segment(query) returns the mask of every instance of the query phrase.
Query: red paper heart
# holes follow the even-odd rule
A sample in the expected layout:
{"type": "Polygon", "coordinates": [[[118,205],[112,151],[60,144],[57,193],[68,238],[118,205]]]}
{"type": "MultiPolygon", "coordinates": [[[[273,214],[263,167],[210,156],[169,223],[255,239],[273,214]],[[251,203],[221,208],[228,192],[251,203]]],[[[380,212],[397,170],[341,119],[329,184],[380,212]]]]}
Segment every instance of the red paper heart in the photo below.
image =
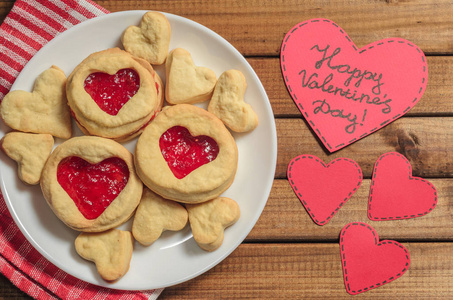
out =
{"type": "Polygon", "coordinates": [[[340,246],[344,280],[345,286],[348,293],[353,295],[367,291],[384,285],[402,276],[408,270],[410,263],[410,258],[409,253],[405,247],[397,242],[389,240],[379,241],[378,235],[372,227],[364,223],[357,222],[347,224],[342,230],[340,234],[340,246]]]}
{"type": "Polygon", "coordinates": [[[217,142],[212,138],[204,135],[193,137],[187,129],[181,126],[174,126],[166,131],[160,138],[159,143],[162,154],[174,176],[180,180],[196,169],[212,161],[217,157],[219,150],[217,142]]]}
{"type": "Polygon", "coordinates": [[[284,39],[281,50],[281,68],[287,88],[298,108],[321,141],[330,152],[340,149],[374,132],[405,114],[418,102],[425,90],[428,76],[426,59],[422,51],[416,46],[408,41],[398,38],[384,39],[358,49],[348,36],[337,24],[325,19],[313,19],[298,24],[289,31],[284,39]]]}
{"type": "Polygon", "coordinates": [[[140,81],[139,76],[133,69],[121,69],[115,74],[111,75],[101,72],[92,73],[85,79],[84,86],[85,90],[102,110],[111,115],[117,115],[121,108],[128,102],[130,98],[136,94],[140,86],[140,81]]]}
{"type": "Polygon", "coordinates": [[[325,225],[357,190],[360,187],[363,177],[361,169],[356,162],[346,158],[339,158],[332,161],[327,165],[320,159],[314,156],[308,155],[301,155],[291,160],[289,164],[287,173],[289,182],[296,194],[315,223],[319,225],[325,225]]]}
{"type": "Polygon", "coordinates": [[[57,180],[62,187],[75,203],[79,210],[86,219],[95,219],[100,216],[111,203],[119,194],[127,184],[129,177],[129,169],[126,163],[122,159],[115,157],[106,159],[96,164],[91,164],[80,157],[72,156],[64,159],[59,163],[57,171],[57,180]]]}
{"type": "Polygon", "coordinates": [[[377,161],[374,168],[369,197],[368,210],[368,218],[375,221],[405,219],[424,216],[433,210],[437,204],[437,192],[435,187],[427,180],[417,177],[412,177],[412,168],[409,161],[401,154],[394,152],[389,152],[381,156],[377,161]]]}

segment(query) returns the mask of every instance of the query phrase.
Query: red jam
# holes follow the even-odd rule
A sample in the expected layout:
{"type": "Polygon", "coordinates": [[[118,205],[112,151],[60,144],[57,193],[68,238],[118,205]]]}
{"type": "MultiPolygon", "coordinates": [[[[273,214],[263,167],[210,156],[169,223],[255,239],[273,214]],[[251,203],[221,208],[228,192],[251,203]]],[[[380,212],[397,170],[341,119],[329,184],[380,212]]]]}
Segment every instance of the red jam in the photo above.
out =
{"type": "Polygon", "coordinates": [[[180,180],[199,167],[212,161],[217,157],[219,150],[218,145],[214,139],[204,135],[193,137],[187,129],[181,126],[174,126],[163,133],[159,140],[159,144],[162,154],[174,176],[180,180]]]}
{"type": "Polygon", "coordinates": [[[95,219],[101,215],[127,184],[129,177],[129,169],[126,163],[122,159],[115,157],[108,158],[96,164],[91,164],[80,157],[72,156],[64,159],[59,163],[57,171],[57,179],[59,183],[75,203],[79,210],[85,218],[90,220],[95,219]]]}
{"type": "Polygon", "coordinates": [[[138,73],[132,69],[122,69],[113,75],[101,72],[92,73],[85,79],[84,86],[85,90],[99,106],[102,110],[111,115],[117,115],[119,111],[130,98],[136,94],[140,86],[140,81],[138,73]]]}
{"type": "Polygon", "coordinates": [[[154,82],[155,80],[155,85],[157,93],[158,95],[159,93],[159,85],[156,79],[156,73],[154,73],[153,76],[154,82]]]}

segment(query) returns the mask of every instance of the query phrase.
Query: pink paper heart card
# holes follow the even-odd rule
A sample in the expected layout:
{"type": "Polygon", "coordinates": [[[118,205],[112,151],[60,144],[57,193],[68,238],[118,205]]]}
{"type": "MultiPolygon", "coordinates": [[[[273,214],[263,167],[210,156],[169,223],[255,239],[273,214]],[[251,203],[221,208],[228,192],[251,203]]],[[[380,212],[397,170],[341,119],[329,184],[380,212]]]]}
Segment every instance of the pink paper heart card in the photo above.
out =
{"type": "Polygon", "coordinates": [[[346,158],[337,158],[326,165],[322,160],[315,156],[309,155],[300,155],[290,161],[287,172],[289,182],[295,193],[315,223],[320,226],[327,224],[352,195],[357,191],[361,184],[363,177],[361,169],[356,162],[346,158]]]}
{"type": "Polygon", "coordinates": [[[401,154],[394,152],[391,152],[381,155],[375,164],[371,184],[368,205],[368,216],[370,220],[378,221],[391,220],[406,219],[424,216],[433,210],[437,204],[437,191],[433,184],[422,178],[412,176],[412,168],[410,162],[401,154]]]}
{"type": "Polygon", "coordinates": [[[410,263],[410,257],[409,253],[405,247],[396,241],[388,240],[379,241],[379,237],[376,231],[372,227],[367,224],[359,222],[354,222],[346,225],[342,230],[340,234],[340,248],[344,282],[346,289],[349,294],[354,295],[374,289],[389,283],[394,280],[400,277],[408,270],[410,263]]]}
{"type": "Polygon", "coordinates": [[[281,69],[288,90],[301,113],[328,151],[334,152],[376,131],[407,113],[421,98],[426,88],[428,76],[427,63],[424,54],[415,44],[400,38],[392,38],[380,40],[360,48],[356,46],[346,32],[333,22],[326,19],[312,19],[298,24],[291,29],[284,38],[281,49],[281,69]]]}

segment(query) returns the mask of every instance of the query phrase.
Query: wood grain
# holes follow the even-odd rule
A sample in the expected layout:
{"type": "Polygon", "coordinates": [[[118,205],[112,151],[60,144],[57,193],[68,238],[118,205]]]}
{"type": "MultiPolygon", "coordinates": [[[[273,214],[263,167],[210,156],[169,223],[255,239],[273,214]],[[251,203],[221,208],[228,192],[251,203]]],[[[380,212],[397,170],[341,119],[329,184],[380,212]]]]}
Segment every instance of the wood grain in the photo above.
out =
{"type": "Polygon", "coordinates": [[[29,296],[20,290],[14,285],[4,276],[0,272],[0,300],[15,300],[30,299],[34,299],[29,296]]]}
{"type": "Polygon", "coordinates": [[[367,216],[367,206],[371,180],[364,180],[358,190],[326,225],[320,227],[314,223],[293,191],[287,180],[275,180],[266,206],[260,218],[245,241],[252,242],[333,242],[338,242],[339,235],[342,228],[350,222],[364,222],[374,227],[383,239],[395,239],[399,241],[448,241],[453,242],[453,216],[451,210],[453,206],[453,179],[431,179],[430,182],[436,187],[438,195],[438,203],[435,209],[425,216],[406,220],[384,221],[370,221],[367,216]]]}
{"type": "MultiPolygon", "coordinates": [[[[453,2],[449,0],[389,0],[309,1],[291,0],[281,1],[235,0],[231,1],[219,0],[206,1],[196,0],[94,0],[111,12],[137,9],[162,11],[179,15],[200,23],[215,31],[231,43],[245,56],[260,78],[268,94],[276,119],[278,139],[278,156],[276,178],[267,204],[260,218],[244,243],[222,262],[206,273],[190,281],[165,289],[160,299],[276,298],[285,299],[317,298],[328,299],[349,299],[343,284],[338,242],[339,231],[350,221],[366,222],[374,227],[382,239],[394,239],[404,243],[411,255],[412,262],[407,274],[388,285],[354,297],[378,299],[452,298],[453,292],[453,214],[453,100],[453,2]],[[293,26],[302,21],[321,17],[331,19],[345,30],[359,48],[377,40],[392,37],[405,38],[418,45],[427,55],[429,74],[428,86],[422,99],[407,115],[373,134],[333,154],[328,153],[309,129],[288,93],[281,76],[279,56],[282,39],[293,26]],[[410,220],[375,222],[367,219],[366,210],[370,180],[365,179],[361,187],[327,225],[319,226],[314,224],[293,192],[286,178],[286,168],[291,158],[304,153],[315,155],[328,162],[338,157],[347,157],[356,161],[361,167],[366,178],[370,177],[375,162],[382,153],[396,151],[405,155],[413,165],[414,175],[427,178],[436,186],[439,196],[437,207],[428,215],[410,220]]],[[[0,299],[32,299],[0,275],[0,299]]],[[[14,0],[0,0],[0,20],[4,19],[14,4],[14,0]]]]}
{"type": "MultiPolygon", "coordinates": [[[[233,299],[237,298],[270,299],[353,299],[345,290],[343,280],[339,244],[243,244],[220,264],[204,274],[188,282],[164,289],[161,299],[213,299],[226,298],[233,299]]],[[[388,284],[353,297],[373,299],[445,299],[451,296],[453,269],[453,243],[403,243],[409,252],[411,259],[411,264],[408,270],[403,276],[388,284]]]]}
{"type": "Polygon", "coordinates": [[[276,178],[286,178],[286,171],[289,161],[296,156],[303,154],[309,154],[317,156],[327,163],[338,157],[346,157],[356,161],[362,169],[365,178],[370,178],[375,163],[379,156],[387,152],[396,151],[406,156],[412,165],[414,176],[429,177],[453,177],[453,117],[403,117],[374,133],[354,143],[343,149],[332,154],[328,153],[302,119],[276,119],[278,146],[278,153],[276,173],[276,178]]]}
{"type": "Polygon", "coordinates": [[[0,3],[0,20],[3,20],[9,12],[13,6],[15,0],[8,0],[10,1],[5,0],[1,0],[0,3]]]}
{"type": "Polygon", "coordinates": [[[282,38],[296,24],[308,19],[321,17],[333,20],[344,29],[359,48],[377,40],[392,37],[399,37],[407,39],[419,46],[423,51],[429,54],[443,54],[452,53],[453,30],[451,30],[453,3],[448,0],[435,0],[387,1],[383,0],[373,1],[352,0],[348,1],[301,1],[295,0],[279,1],[243,0],[225,1],[220,0],[206,1],[186,1],[182,0],[172,1],[161,0],[129,1],[103,1],[97,0],[96,2],[110,11],[131,10],[135,9],[156,10],[180,15],[200,23],[221,35],[246,56],[279,56],[282,38]]]}

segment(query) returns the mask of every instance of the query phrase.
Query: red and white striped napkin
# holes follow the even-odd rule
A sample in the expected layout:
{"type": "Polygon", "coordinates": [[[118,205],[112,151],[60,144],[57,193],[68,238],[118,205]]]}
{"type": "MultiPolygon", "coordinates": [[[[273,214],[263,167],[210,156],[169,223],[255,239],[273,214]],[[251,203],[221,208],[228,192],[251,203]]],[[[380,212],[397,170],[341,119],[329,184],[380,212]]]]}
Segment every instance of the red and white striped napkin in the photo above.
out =
{"type": "MultiPolygon", "coordinates": [[[[90,0],[17,0],[12,9],[0,27],[0,100],[9,91],[16,78],[25,65],[40,48],[60,33],[85,20],[108,13],[108,11],[90,0]]],[[[157,299],[163,289],[145,291],[122,291],[99,287],[80,280],[64,272],[45,259],[25,238],[10,215],[2,195],[0,193],[0,272],[10,280],[13,284],[32,297],[38,299],[157,299]]]]}

